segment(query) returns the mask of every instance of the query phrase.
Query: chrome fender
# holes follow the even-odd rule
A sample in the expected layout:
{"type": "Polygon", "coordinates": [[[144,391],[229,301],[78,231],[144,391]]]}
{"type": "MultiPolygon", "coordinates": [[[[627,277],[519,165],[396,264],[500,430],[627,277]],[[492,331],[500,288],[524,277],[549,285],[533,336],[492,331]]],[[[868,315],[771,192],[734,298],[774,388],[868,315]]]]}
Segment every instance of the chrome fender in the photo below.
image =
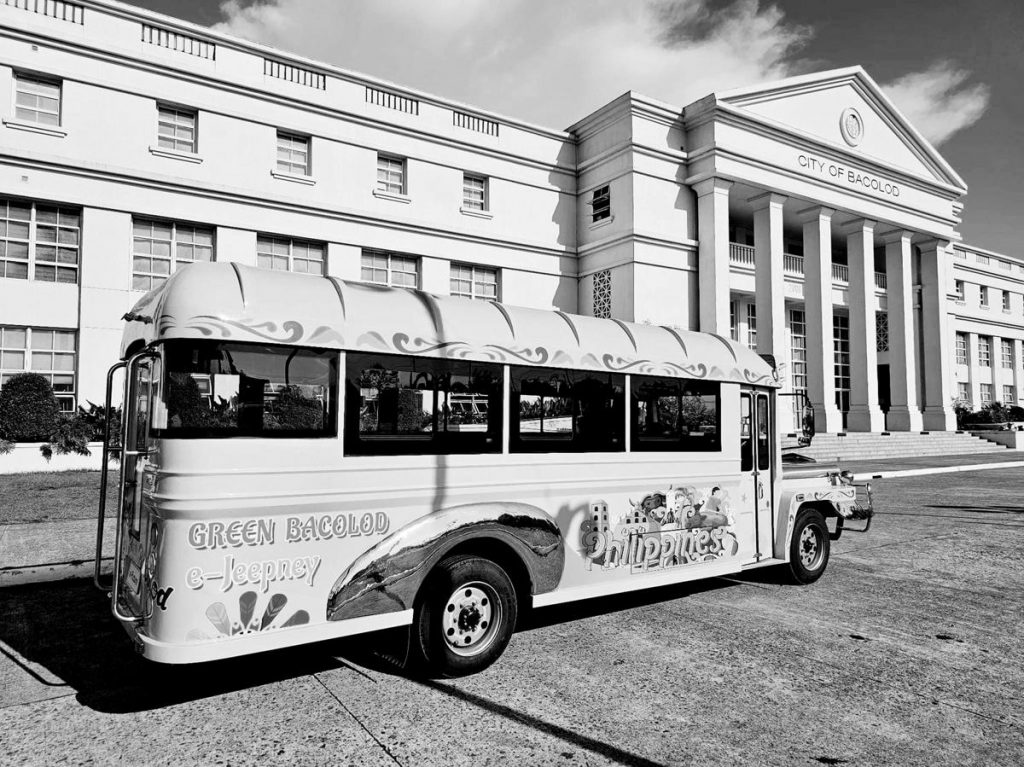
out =
{"type": "Polygon", "coordinates": [[[423,516],[392,533],[359,557],[343,572],[332,587],[327,604],[327,620],[334,621],[411,609],[417,592],[434,565],[455,546],[468,540],[483,538],[498,540],[511,548],[524,564],[529,574],[532,595],[553,591],[560,581],[564,564],[564,544],[556,522],[538,507],[516,502],[498,502],[457,506],[423,516]]]}

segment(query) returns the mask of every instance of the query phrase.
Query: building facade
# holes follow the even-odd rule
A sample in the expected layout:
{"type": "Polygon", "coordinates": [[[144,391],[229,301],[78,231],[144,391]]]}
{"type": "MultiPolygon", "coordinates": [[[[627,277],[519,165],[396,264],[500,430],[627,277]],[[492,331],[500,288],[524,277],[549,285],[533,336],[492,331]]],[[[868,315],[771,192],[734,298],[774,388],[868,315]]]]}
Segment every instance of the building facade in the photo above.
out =
{"type": "Polygon", "coordinates": [[[0,6],[0,91],[11,93],[0,132],[0,382],[25,369],[48,375],[65,408],[102,400],[106,370],[117,357],[123,314],[148,290],[196,260],[221,260],[524,305],[720,333],[775,356],[787,390],[809,395],[819,431],[953,429],[953,398],[1018,403],[1024,386],[1024,260],[963,245],[958,230],[966,187],[958,175],[894,108],[862,68],[839,70],[709,96],[682,109],[629,92],[563,131],[550,130],[287,54],[107,0],[9,0],[0,6]]]}

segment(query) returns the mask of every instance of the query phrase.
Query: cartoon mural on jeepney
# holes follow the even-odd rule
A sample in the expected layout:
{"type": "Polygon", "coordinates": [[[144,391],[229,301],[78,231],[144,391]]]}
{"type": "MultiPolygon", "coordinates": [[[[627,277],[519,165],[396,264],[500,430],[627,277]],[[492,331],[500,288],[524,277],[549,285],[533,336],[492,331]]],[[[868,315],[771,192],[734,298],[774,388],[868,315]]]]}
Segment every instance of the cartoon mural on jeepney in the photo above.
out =
{"type": "Polygon", "coordinates": [[[608,504],[603,500],[590,503],[590,513],[580,526],[580,541],[587,571],[596,565],[605,570],[628,566],[631,572],[645,572],[717,560],[736,555],[739,545],[735,530],[735,518],[728,490],[715,486],[699,489],[693,486],[669,487],[667,491],[652,491],[640,497],[640,501],[629,500],[629,506],[612,521],[608,504]]]}

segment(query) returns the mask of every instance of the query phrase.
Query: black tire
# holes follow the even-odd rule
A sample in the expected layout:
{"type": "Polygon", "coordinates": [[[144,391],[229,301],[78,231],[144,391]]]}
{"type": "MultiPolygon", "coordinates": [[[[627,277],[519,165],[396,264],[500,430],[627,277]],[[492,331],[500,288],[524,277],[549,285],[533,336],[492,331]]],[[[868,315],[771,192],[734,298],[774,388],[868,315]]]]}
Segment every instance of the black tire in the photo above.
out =
{"type": "Polygon", "coordinates": [[[511,639],[517,619],[517,600],[514,585],[504,569],[492,561],[472,555],[454,555],[440,561],[424,584],[415,610],[412,637],[417,664],[428,676],[451,678],[476,673],[488,667],[502,654],[511,639]]]}
{"type": "Polygon", "coordinates": [[[818,509],[808,508],[800,511],[797,515],[791,539],[789,568],[795,582],[802,585],[813,583],[823,574],[827,566],[830,554],[830,535],[824,517],[818,509]]]}

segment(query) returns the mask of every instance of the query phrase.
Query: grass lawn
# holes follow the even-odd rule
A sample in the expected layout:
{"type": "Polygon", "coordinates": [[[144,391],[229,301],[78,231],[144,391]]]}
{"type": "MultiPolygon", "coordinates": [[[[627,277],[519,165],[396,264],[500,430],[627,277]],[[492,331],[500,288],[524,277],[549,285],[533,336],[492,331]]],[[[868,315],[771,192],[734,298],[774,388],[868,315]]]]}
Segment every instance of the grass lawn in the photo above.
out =
{"type": "MultiPolygon", "coordinates": [[[[96,518],[100,480],[100,471],[66,471],[5,475],[0,475],[0,524],[7,524],[96,518]]],[[[107,516],[116,515],[117,506],[115,501],[119,475],[117,469],[111,469],[108,478],[109,483],[107,509],[107,516]]]]}

